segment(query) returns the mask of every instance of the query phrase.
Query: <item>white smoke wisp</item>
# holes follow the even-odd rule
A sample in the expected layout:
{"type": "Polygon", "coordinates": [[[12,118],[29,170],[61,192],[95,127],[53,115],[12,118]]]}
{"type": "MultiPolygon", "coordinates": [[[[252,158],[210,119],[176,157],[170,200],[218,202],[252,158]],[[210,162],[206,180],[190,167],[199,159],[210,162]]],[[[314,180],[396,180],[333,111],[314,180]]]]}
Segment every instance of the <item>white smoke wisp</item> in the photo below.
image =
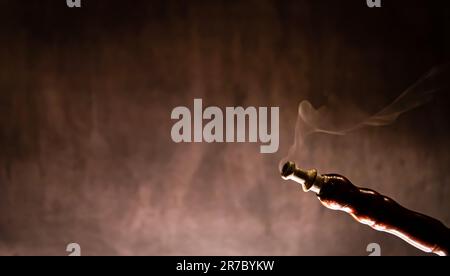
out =
{"type": "MultiPolygon", "coordinates": [[[[317,133],[342,136],[365,127],[377,127],[389,125],[393,123],[403,114],[411,110],[421,106],[431,101],[435,96],[438,91],[442,91],[446,87],[436,82],[441,79],[445,80],[444,73],[449,73],[448,66],[443,66],[434,68],[418,80],[411,86],[398,96],[396,99],[373,115],[363,115],[354,108],[350,107],[340,107],[339,110],[324,106],[317,109],[308,101],[303,101],[299,104],[297,121],[295,129],[295,137],[293,145],[290,148],[287,156],[280,161],[280,169],[286,161],[296,160],[298,150],[302,148],[306,138],[312,134],[317,133]],[[345,120],[338,121],[347,115],[352,118],[351,123],[345,120]],[[343,114],[339,112],[343,110],[348,110],[343,114]]],[[[337,102],[336,106],[340,105],[337,102]]]]}

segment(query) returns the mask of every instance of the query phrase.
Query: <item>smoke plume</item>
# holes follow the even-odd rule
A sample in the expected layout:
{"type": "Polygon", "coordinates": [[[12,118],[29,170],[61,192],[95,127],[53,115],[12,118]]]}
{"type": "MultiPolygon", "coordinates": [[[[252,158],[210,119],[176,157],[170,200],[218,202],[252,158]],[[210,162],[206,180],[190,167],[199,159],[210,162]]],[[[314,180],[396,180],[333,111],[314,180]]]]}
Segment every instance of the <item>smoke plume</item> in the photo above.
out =
{"type": "Polygon", "coordinates": [[[342,136],[365,127],[377,127],[389,125],[393,123],[403,114],[432,101],[438,92],[443,90],[446,86],[442,84],[443,80],[448,79],[448,66],[435,67],[419,79],[402,93],[393,101],[383,108],[374,114],[370,115],[360,110],[358,105],[353,106],[343,105],[336,98],[330,98],[327,106],[323,106],[317,109],[307,100],[300,102],[298,109],[298,115],[295,130],[295,138],[293,144],[290,148],[286,157],[282,159],[279,165],[280,170],[285,162],[298,158],[305,141],[309,136],[315,133],[319,133],[342,136]]]}

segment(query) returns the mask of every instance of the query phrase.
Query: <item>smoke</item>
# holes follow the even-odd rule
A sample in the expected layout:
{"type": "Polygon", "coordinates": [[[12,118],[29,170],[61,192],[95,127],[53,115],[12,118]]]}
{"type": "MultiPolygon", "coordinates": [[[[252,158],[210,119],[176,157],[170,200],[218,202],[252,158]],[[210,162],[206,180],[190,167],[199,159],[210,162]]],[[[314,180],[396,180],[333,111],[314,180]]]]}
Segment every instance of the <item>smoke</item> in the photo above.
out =
{"type": "Polygon", "coordinates": [[[330,135],[337,135],[342,136],[365,127],[377,127],[389,125],[393,123],[403,114],[429,102],[435,97],[437,92],[441,91],[446,87],[441,82],[448,78],[448,65],[435,67],[419,79],[389,104],[372,115],[367,115],[367,113],[360,110],[359,105],[344,104],[336,98],[330,98],[327,106],[323,106],[317,109],[308,101],[303,101],[299,104],[297,120],[295,130],[295,138],[293,144],[290,148],[286,157],[281,160],[279,166],[280,171],[286,161],[298,159],[301,152],[300,152],[307,138],[314,133],[320,133],[330,135]]]}

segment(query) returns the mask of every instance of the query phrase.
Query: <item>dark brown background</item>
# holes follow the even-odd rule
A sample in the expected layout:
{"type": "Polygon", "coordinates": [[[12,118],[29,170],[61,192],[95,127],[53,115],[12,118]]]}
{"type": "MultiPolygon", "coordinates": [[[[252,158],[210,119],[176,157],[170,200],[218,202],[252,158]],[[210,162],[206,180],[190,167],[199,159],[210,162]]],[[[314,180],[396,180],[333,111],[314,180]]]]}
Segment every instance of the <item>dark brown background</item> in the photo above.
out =
{"type": "MultiPolygon", "coordinates": [[[[313,195],[302,193],[299,188],[280,179],[277,168],[293,140],[297,106],[301,100],[310,100],[318,107],[332,97],[357,105],[370,113],[385,105],[432,67],[449,60],[449,1],[384,1],[383,9],[367,9],[364,0],[328,1],[307,0],[303,1],[143,1],[83,0],[83,9],[67,9],[64,0],[0,0],[0,255],[65,254],[65,246],[72,241],[81,244],[83,255],[240,254],[247,255],[366,255],[367,243],[379,242],[383,255],[422,254],[398,239],[355,223],[348,215],[324,209],[313,195]],[[257,144],[174,144],[170,137],[170,112],[176,105],[191,106],[195,97],[202,97],[205,105],[232,106],[281,106],[280,151],[273,155],[261,155],[257,144]]],[[[357,185],[372,188],[392,197],[408,207],[435,217],[450,225],[449,135],[449,97],[444,93],[431,103],[402,116],[396,124],[386,127],[365,129],[343,137],[317,135],[306,142],[304,166],[346,175],[357,185]]]]}

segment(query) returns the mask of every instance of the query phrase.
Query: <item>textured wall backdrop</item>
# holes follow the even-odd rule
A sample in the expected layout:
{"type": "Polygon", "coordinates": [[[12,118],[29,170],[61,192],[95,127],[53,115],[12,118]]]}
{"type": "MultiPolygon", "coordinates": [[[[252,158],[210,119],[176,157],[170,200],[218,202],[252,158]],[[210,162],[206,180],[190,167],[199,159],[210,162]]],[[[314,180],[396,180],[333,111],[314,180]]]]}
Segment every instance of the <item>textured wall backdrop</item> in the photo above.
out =
{"type": "MultiPolygon", "coordinates": [[[[310,100],[316,107],[335,99],[370,113],[387,104],[432,67],[448,61],[450,46],[449,1],[386,1],[383,9],[368,9],[363,0],[221,1],[126,1],[84,0],[83,9],[67,9],[63,0],[0,0],[0,255],[65,254],[65,246],[71,242],[80,243],[83,255],[202,255],[206,254],[281,255],[366,255],[366,245],[374,241],[381,245],[383,255],[423,254],[396,238],[355,223],[348,215],[324,209],[313,195],[303,193],[299,187],[280,179],[277,166],[293,141],[297,107],[300,100],[310,100]],[[170,137],[172,109],[177,106],[192,106],[193,98],[202,98],[205,105],[230,106],[280,106],[280,151],[275,155],[261,155],[257,144],[174,144],[170,137]]],[[[342,137],[315,135],[306,141],[302,156],[303,166],[345,175],[357,185],[374,189],[392,197],[405,206],[435,217],[450,225],[450,181],[447,175],[450,162],[449,96],[445,91],[429,104],[405,114],[392,126],[364,129],[342,137]]]]}

